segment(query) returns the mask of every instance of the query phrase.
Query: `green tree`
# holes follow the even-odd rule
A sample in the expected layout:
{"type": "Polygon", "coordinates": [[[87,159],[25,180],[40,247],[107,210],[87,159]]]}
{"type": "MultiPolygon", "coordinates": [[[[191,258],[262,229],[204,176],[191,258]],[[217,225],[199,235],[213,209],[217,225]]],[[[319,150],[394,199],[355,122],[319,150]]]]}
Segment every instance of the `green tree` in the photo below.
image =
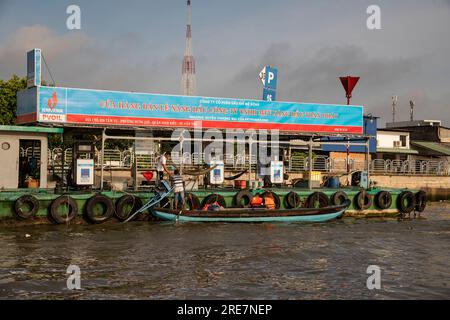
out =
{"type": "Polygon", "coordinates": [[[26,88],[26,78],[22,78],[17,76],[18,75],[13,75],[13,77],[6,81],[0,79],[0,125],[11,125],[15,124],[16,119],[17,99],[17,92],[21,90],[26,88]]]}

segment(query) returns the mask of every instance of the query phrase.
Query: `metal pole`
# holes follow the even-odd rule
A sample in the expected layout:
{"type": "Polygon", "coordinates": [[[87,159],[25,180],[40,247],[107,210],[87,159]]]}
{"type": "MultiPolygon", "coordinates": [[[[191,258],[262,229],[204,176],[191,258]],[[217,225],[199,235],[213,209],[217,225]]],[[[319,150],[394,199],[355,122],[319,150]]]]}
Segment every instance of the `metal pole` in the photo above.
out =
{"type": "Polygon", "coordinates": [[[370,187],[370,138],[367,138],[366,143],[366,161],[367,175],[367,179],[369,187],[370,187]]]}
{"type": "Polygon", "coordinates": [[[101,157],[101,183],[100,190],[103,191],[104,187],[104,151],[105,143],[106,131],[106,127],[102,132],[102,140],[101,157]]]}
{"type": "Polygon", "coordinates": [[[183,146],[184,140],[183,133],[181,133],[180,136],[180,153],[179,151],[180,155],[180,175],[184,174],[183,173],[183,159],[184,161],[183,154],[183,146]]]}
{"type": "Polygon", "coordinates": [[[136,191],[138,190],[137,179],[137,163],[136,146],[136,140],[133,145],[134,162],[133,167],[133,172],[134,180],[133,178],[134,182],[133,180],[134,191],[136,191]]]}
{"type": "Polygon", "coordinates": [[[64,178],[65,172],[64,173],[65,159],[65,152],[64,139],[63,142],[62,148],[61,161],[61,171],[62,185],[62,189],[64,190],[66,186],[68,191],[68,177],[66,177],[66,182],[64,182],[64,178]]]}
{"type": "Polygon", "coordinates": [[[312,180],[311,182],[312,176],[312,145],[313,139],[311,135],[308,146],[308,170],[309,168],[308,176],[309,174],[308,182],[308,186],[309,190],[312,190],[312,180]]]}
{"type": "Polygon", "coordinates": [[[348,138],[347,137],[346,152],[346,161],[347,181],[347,185],[349,185],[349,174],[350,170],[349,157],[349,153],[350,143],[348,138]]]}
{"type": "Polygon", "coordinates": [[[252,148],[253,140],[251,136],[249,138],[249,167],[248,184],[248,188],[251,188],[251,173],[252,175],[251,164],[252,148]]]}

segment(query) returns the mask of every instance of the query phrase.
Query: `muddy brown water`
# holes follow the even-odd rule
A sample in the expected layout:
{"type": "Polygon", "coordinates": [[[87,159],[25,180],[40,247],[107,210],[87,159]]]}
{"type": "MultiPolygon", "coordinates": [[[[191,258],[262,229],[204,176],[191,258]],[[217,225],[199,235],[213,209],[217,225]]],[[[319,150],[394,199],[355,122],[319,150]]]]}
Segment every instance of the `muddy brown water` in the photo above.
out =
{"type": "Polygon", "coordinates": [[[399,220],[390,218],[355,219],[348,218],[320,224],[228,224],[222,223],[206,224],[154,222],[134,222],[126,224],[55,226],[47,225],[25,226],[0,226],[0,299],[419,299],[450,299],[450,203],[432,203],[420,219],[399,220]],[[67,289],[68,265],[78,265],[81,271],[81,289],[73,291],[67,289]],[[369,276],[366,272],[369,265],[378,265],[381,271],[381,289],[368,290],[366,283],[369,276]]]}

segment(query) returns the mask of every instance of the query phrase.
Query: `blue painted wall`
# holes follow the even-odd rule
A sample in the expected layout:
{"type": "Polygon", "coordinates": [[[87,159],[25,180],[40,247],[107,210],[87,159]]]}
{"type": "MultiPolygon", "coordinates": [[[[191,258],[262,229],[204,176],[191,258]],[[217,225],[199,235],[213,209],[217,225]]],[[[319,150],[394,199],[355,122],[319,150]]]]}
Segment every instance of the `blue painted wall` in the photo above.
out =
{"type": "MultiPolygon", "coordinates": [[[[363,122],[364,128],[364,134],[374,136],[374,137],[370,139],[369,146],[369,153],[376,153],[377,141],[376,142],[377,128],[377,117],[372,117],[364,116],[363,122]]],[[[326,152],[346,152],[346,145],[340,145],[322,144],[322,150],[326,152]]],[[[366,151],[364,146],[350,146],[349,151],[355,153],[365,153],[366,151]]],[[[343,140],[342,138],[326,138],[321,141],[336,141],[343,140]]]]}

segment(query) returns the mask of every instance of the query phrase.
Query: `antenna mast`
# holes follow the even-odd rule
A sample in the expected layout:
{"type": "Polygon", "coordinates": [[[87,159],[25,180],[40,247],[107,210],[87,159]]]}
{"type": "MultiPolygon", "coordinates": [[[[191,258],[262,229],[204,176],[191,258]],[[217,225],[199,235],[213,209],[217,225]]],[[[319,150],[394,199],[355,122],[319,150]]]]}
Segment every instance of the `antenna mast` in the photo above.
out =
{"type": "Polygon", "coordinates": [[[410,121],[414,121],[414,108],[415,104],[414,100],[410,100],[410,121]]]}
{"type": "Polygon", "coordinates": [[[196,93],[195,65],[195,60],[193,55],[192,42],[192,19],[191,0],[187,0],[187,16],[186,39],[186,43],[184,56],[182,64],[182,77],[181,90],[183,95],[195,95],[196,93]]]}
{"type": "Polygon", "coordinates": [[[396,107],[398,99],[398,96],[396,95],[392,97],[392,122],[395,123],[396,107]]]}

